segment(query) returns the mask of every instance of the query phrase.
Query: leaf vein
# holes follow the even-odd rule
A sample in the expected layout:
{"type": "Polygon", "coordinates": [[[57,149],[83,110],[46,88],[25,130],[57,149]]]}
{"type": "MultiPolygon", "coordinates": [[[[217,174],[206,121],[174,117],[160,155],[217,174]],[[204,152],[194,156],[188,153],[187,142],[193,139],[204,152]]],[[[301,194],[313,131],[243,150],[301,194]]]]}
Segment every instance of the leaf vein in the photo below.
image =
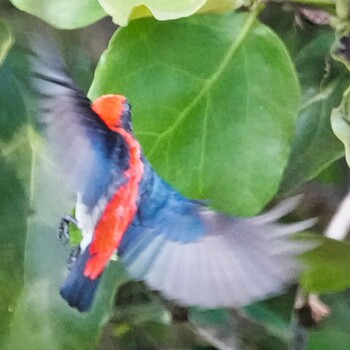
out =
{"type": "Polygon", "coordinates": [[[207,146],[208,124],[208,120],[210,116],[209,109],[210,111],[211,102],[210,95],[207,95],[206,103],[205,108],[203,120],[202,134],[201,143],[201,149],[199,167],[199,179],[198,183],[199,187],[199,192],[202,197],[203,197],[204,193],[204,168],[206,153],[207,146]]]}
{"type": "Polygon", "coordinates": [[[189,113],[194,107],[201,99],[204,95],[208,93],[212,87],[219,79],[223,73],[232,58],[238,49],[249,32],[255,21],[257,15],[256,11],[249,14],[239,34],[229,47],[227,52],[214,72],[211,77],[207,79],[203,86],[203,87],[188,106],[182,110],[175,122],[166,130],[160,135],[149,152],[149,157],[153,157],[152,156],[159,145],[161,140],[169,134],[173,132],[183,121],[187,117],[189,113]]]}

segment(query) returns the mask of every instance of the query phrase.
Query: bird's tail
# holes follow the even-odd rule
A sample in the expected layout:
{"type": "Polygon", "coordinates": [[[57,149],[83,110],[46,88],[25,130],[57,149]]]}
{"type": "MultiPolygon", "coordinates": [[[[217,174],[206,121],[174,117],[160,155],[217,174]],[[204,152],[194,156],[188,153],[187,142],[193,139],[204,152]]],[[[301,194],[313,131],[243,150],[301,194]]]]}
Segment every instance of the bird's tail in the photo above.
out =
{"type": "Polygon", "coordinates": [[[97,287],[100,281],[100,277],[93,279],[88,278],[84,275],[84,271],[87,261],[91,257],[89,251],[89,247],[87,247],[84,252],[80,255],[70,271],[63,285],[60,290],[60,294],[67,302],[70,306],[76,308],[81,312],[88,311],[91,307],[97,287]]]}

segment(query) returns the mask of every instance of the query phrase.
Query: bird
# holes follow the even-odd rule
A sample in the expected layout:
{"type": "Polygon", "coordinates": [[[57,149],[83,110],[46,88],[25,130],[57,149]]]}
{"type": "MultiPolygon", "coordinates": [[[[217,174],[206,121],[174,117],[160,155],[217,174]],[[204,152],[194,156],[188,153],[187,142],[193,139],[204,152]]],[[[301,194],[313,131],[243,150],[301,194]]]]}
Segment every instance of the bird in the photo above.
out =
{"type": "Polygon", "coordinates": [[[254,217],[238,217],[219,212],[209,206],[208,201],[187,198],[159,176],[146,157],[133,131],[131,107],[126,97],[114,92],[91,101],[68,74],[63,58],[56,48],[39,43],[30,49],[30,86],[37,98],[37,114],[47,140],[55,155],[59,170],[71,192],[76,194],[75,217],[64,216],[61,222],[60,236],[67,236],[69,222],[74,221],[82,233],[82,241],[71,257],[69,270],[60,290],[60,294],[69,305],[82,313],[91,309],[98,286],[111,258],[116,254],[133,279],[144,282],[152,290],[158,291],[162,296],[181,306],[195,306],[207,309],[223,307],[240,307],[277,294],[296,280],[302,266],[296,256],[307,249],[304,244],[291,239],[294,234],[307,229],[315,223],[314,219],[285,224],[278,223],[279,219],[292,211],[300,201],[300,197],[288,198],[267,212],[254,217]]]}

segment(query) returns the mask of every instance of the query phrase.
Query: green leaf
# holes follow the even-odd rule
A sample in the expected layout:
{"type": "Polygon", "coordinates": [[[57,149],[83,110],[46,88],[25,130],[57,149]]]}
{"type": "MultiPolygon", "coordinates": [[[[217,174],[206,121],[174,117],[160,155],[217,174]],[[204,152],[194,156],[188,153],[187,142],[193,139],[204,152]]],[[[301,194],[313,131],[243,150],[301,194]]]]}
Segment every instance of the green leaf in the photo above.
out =
{"type": "Polygon", "coordinates": [[[340,143],[334,135],[331,129],[330,122],[330,117],[332,109],[339,104],[344,90],[349,84],[349,78],[346,70],[339,66],[331,66],[330,78],[325,79],[326,71],[326,59],[329,55],[329,51],[334,39],[332,34],[325,34],[318,37],[306,46],[300,51],[296,60],[296,65],[299,75],[302,87],[303,103],[297,123],[296,132],[293,142],[292,152],[282,181],[280,191],[284,193],[288,193],[298,186],[315,177],[332,162],[343,155],[343,150],[340,143]]]}
{"type": "Polygon", "coordinates": [[[0,255],[0,283],[2,287],[0,295],[0,348],[3,348],[5,340],[9,332],[9,327],[12,320],[14,311],[23,286],[23,260],[24,262],[23,249],[25,240],[26,224],[25,215],[27,211],[27,201],[25,196],[23,187],[14,168],[4,159],[3,154],[11,150],[5,149],[1,151],[0,162],[0,194],[1,198],[0,205],[0,218],[1,222],[0,233],[0,243],[2,248],[0,255]]]}
{"type": "Polygon", "coordinates": [[[290,340],[292,335],[289,323],[286,323],[284,319],[265,304],[263,302],[259,303],[252,305],[245,307],[245,311],[253,320],[261,325],[266,329],[268,333],[286,342],[290,340]]]}
{"type": "Polygon", "coordinates": [[[129,20],[144,17],[153,16],[159,20],[167,20],[176,19],[189,16],[197,12],[220,12],[235,9],[244,5],[248,5],[252,2],[249,0],[190,0],[168,1],[168,2],[161,0],[145,0],[141,1],[135,0],[99,0],[100,4],[109,15],[112,16],[114,22],[122,26],[126,26],[129,20]]]}
{"type": "Polygon", "coordinates": [[[112,38],[109,48],[100,60],[89,95],[94,98],[107,93],[120,93],[126,95],[132,104],[135,130],[148,158],[159,174],[189,197],[211,199],[214,206],[224,211],[239,214],[253,214],[260,210],[275,194],[288,158],[295,117],[299,108],[299,90],[296,76],[286,49],[275,34],[255,20],[254,13],[231,13],[219,15],[199,15],[171,22],[158,22],[150,18],[133,21],[128,27],[121,30],[112,38]]]}
{"type": "Polygon", "coordinates": [[[339,291],[349,287],[350,285],[350,244],[346,242],[340,242],[335,240],[324,238],[322,243],[323,244],[313,250],[304,254],[301,258],[306,264],[308,268],[303,274],[301,280],[301,284],[306,291],[319,293],[339,291]]]}
{"type": "MultiPolygon", "coordinates": [[[[189,16],[196,12],[201,7],[205,4],[206,0],[190,0],[192,1],[184,0],[173,1],[151,0],[145,0],[141,1],[135,0],[99,0],[100,4],[109,15],[112,16],[114,22],[120,25],[125,26],[128,22],[129,17],[133,9],[141,5],[146,6],[157,19],[162,20],[172,19],[189,16]]],[[[147,10],[144,14],[148,14],[147,10]]]]}
{"type": "Polygon", "coordinates": [[[0,66],[1,66],[3,62],[7,55],[7,54],[11,47],[13,43],[13,38],[10,31],[6,25],[1,21],[0,22],[0,66]]]}
{"type": "Polygon", "coordinates": [[[69,0],[61,0],[57,1],[53,0],[10,0],[15,6],[21,10],[38,17],[53,26],[62,29],[73,29],[83,27],[95,22],[107,15],[106,14],[99,4],[97,0],[83,0],[85,1],[77,0],[73,1],[69,0]]]}
{"type": "Polygon", "coordinates": [[[19,135],[19,130],[24,126],[26,113],[24,105],[18,93],[18,87],[6,61],[0,68],[0,200],[0,244],[2,248],[0,252],[0,285],[2,286],[0,296],[0,348],[4,348],[4,343],[9,332],[15,309],[23,287],[23,280],[24,246],[26,238],[26,218],[28,214],[28,199],[26,195],[26,172],[29,162],[26,151],[28,144],[19,135]]]}

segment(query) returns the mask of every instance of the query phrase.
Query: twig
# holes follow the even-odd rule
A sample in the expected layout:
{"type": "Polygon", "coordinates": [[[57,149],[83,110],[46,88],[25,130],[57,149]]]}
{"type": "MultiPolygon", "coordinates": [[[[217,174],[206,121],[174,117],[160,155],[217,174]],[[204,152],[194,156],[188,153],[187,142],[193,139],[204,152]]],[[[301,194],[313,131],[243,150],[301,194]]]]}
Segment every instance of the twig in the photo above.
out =
{"type": "Polygon", "coordinates": [[[349,192],[345,198],[342,201],[337,211],[330,222],[325,232],[325,236],[334,239],[341,241],[345,239],[349,231],[350,227],[350,193],[349,192]]]}

